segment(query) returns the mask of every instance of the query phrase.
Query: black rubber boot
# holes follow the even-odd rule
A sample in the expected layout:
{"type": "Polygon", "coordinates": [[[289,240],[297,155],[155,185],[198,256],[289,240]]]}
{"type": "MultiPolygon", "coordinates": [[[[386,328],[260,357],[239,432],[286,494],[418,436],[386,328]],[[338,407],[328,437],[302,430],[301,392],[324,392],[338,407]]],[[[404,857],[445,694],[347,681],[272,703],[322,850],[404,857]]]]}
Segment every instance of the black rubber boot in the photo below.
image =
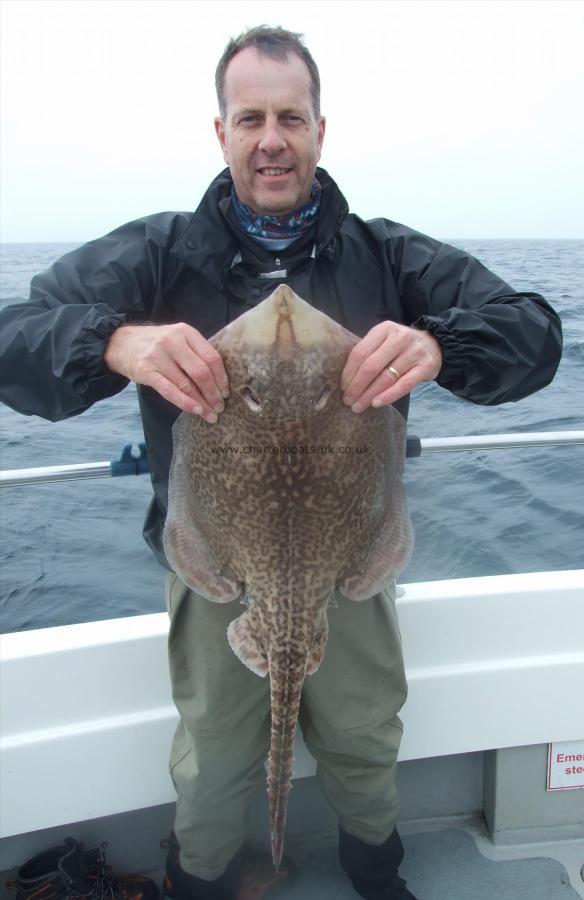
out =
{"type": "Polygon", "coordinates": [[[167,871],[163,884],[163,896],[177,900],[236,900],[236,887],[231,880],[225,878],[225,873],[218,879],[209,881],[195,877],[186,872],[179,866],[172,874],[167,871]]]}
{"type": "Polygon", "coordinates": [[[163,897],[167,897],[173,900],[236,900],[237,884],[237,877],[231,870],[231,866],[217,879],[210,881],[199,878],[188,873],[180,866],[179,852],[180,848],[174,832],[162,844],[168,848],[166,872],[163,883],[163,897]]]}
{"type": "Polygon", "coordinates": [[[274,900],[291,885],[297,874],[295,863],[284,854],[277,875],[274,869],[270,853],[250,842],[246,842],[231,861],[221,877],[213,881],[206,881],[188,874],[180,866],[180,848],[176,837],[173,831],[168,840],[163,841],[161,845],[168,848],[166,875],[164,882],[164,895],[173,900],[274,900]]]}
{"type": "Polygon", "coordinates": [[[405,880],[399,877],[398,870],[405,854],[401,840],[396,828],[382,845],[370,845],[351,835],[339,828],[339,863],[349,877],[356,892],[366,900],[417,900],[407,889],[405,880]]]}

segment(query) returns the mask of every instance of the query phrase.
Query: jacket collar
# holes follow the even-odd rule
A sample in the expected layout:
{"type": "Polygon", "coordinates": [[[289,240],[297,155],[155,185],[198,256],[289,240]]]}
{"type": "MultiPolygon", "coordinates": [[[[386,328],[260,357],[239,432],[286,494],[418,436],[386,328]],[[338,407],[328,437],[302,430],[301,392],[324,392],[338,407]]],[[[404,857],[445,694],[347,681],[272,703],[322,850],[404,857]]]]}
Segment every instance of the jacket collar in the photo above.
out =
{"type": "MultiPolygon", "coordinates": [[[[170,251],[192,268],[200,272],[221,290],[234,258],[239,251],[241,243],[236,229],[230,226],[225,214],[229,205],[232,182],[230,172],[227,167],[211,183],[185,230],[170,251]]],[[[336,234],[348,212],[347,202],[334,181],[324,169],[316,168],[316,175],[322,186],[321,204],[315,235],[315,255],[332,248],[336,234]]]]}

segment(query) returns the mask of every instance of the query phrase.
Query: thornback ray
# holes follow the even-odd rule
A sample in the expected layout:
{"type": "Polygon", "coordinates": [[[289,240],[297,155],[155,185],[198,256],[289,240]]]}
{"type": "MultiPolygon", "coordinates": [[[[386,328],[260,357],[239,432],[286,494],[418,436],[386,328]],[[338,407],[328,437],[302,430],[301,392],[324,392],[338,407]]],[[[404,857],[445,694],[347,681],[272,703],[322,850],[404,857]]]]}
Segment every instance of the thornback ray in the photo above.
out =
{"type": "Polygon", "coordinates": [[[357,415],[343,403],[339,379],[347,357],[359,338],[297,296],[288,286],[282,284],[265,300],[223,328],[210,341],[222,356],[231,390],[216,424],[183,412],[174,424],[168,512],[163,543],[169,563],[184,583],[208,600],[218,602],[246,601],[247,609],[228,627],[227,638],[235,655],[256,674],[270,677],[271,735],[267,777],[273,862],[277,870],[282,856],[287,806],[293,770],[293,747],[304,679],[318,670],[325,652],[328,631],[327,608],[337,590],[350,600],[364,601],[385,588],[405,566],[411,553],[412,535],[402,480],[406,431],[404,418],[392,407],[369,409],[357,415]]]}

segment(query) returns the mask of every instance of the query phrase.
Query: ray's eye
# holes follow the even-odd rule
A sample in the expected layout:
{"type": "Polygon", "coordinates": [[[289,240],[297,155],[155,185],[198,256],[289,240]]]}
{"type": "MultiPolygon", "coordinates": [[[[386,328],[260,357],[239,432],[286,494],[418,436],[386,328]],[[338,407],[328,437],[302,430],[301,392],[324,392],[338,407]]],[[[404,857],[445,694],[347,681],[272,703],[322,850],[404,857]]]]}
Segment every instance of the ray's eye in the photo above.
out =
{"type": "Polygon", "coordinates": [[[261,411],[261,402],[252,390],[248,385],[247,385],[242,388],[240,393],[250,409],[255,412],[261,411]]]}
{"type": "Polygon", "coordinates": [[[332,392],[331,388],[324,388],[314,405],[315,410],[319,411],[323,409],[327,402],[332,392]]]}

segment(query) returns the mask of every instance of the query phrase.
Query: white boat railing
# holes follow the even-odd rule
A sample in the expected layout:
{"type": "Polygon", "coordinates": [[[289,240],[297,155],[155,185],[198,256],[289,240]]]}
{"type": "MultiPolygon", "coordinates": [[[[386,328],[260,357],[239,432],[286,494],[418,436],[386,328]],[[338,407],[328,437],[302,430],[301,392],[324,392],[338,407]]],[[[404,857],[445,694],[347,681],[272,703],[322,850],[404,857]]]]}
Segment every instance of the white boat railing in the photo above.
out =
{"type": "Polygon", "coordinates": [[[108,461],[7,470],[0,471],[0,488],[21,486],[42,483],[50,483],[64,481],[75,481],[96,478],[106,478],[122,476],[148,474],[149,468],[145,445],[140,443],[138,449],[138,455],[134,454],[132,444],[125,444],[120,459],[108,461]]]}
{"type": "MultiPolygon", "coordinates": [[[[407,439],[406,457],[412,458],[431,453],[520,448],[534,448],[571,445],[584,445],[584,430],[565,431],[511,433],[444,437],[440,438],[421,438],[411,435],[407,439]]],[[[135,454],[131,444],[126,444],[119,460],[8,470],[0,471],[0,488],[21,486],[34,484],[146,474],[150,471],[144,443],[139,445],[139,454],[135,454]]]]}

